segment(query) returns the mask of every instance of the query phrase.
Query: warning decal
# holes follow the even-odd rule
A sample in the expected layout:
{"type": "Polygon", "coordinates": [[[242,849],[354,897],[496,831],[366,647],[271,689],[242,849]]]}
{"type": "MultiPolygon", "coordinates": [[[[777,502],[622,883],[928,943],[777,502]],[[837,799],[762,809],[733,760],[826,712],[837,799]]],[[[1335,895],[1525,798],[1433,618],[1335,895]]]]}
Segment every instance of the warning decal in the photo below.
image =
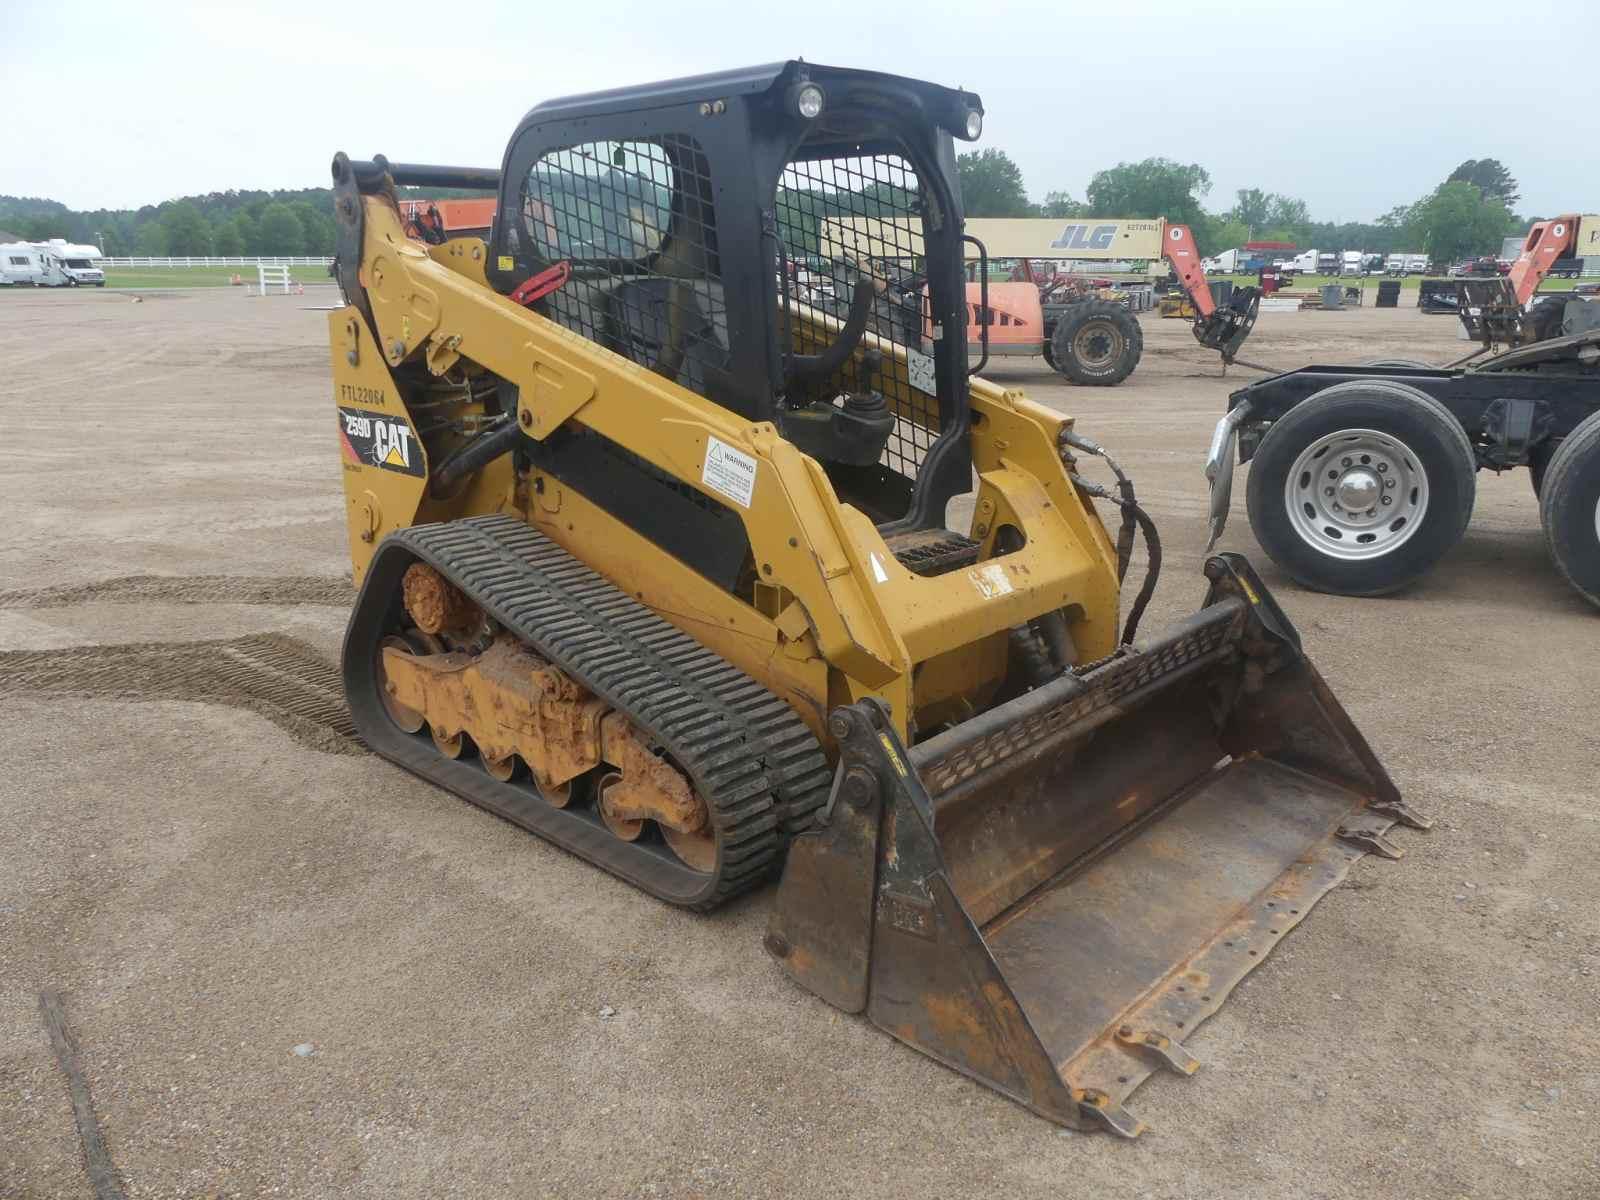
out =
{"type": "Polygon", "coordinates": [[[756,481],[757,465],[755,458],[736,449],[713,436],[708,436],[702,475],[702,481],[706,486],[746,508],[751,506],[756,481]]]}
{"type": "Polygon", "coordinates": [[[1013,592],[1014,588],[1002,565],[991,563],[969,571],[967,575],[981,595],[986,599],[993,599],[1013,592]]]}
{"type": "Polygon", "coordinates": [[[339,406],[339,426],[342,453],[345,463],[354,466],[376,466],[419,478],[425,475],[424,455],[407,423],[381,414],[339,406]]]}

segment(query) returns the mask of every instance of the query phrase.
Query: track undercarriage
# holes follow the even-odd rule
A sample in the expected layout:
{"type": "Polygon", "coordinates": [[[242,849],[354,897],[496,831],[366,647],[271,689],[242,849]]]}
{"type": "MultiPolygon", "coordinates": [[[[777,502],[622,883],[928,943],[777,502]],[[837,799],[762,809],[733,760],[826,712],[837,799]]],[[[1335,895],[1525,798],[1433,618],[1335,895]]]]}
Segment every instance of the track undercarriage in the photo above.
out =
{"type": "Polygon", "coordinates": [[[535,531],[507,517],[491,517],[411,529],[375,559],[346,639],[345,674],[358,729],[379,750],[413,771],[537,832],[669,901],[708,908],[764,880],[793,832],[806,826],[825,798],[831,774],[815,737],[786,705],[580,564],[535,531]]]}

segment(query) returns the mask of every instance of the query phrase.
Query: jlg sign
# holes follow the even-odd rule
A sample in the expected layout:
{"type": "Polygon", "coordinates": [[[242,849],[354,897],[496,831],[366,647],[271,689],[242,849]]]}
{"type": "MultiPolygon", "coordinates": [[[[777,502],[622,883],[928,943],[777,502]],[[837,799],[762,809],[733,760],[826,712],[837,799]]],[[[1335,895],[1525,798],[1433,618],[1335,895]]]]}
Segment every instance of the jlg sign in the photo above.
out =
{"type": "MultiPolygon", "coordinates": [[[[1070,222],[1039,218],[968,218],[964,231],[982,241],[990,258],[1067,259],[1098,261],[1159,259],[1163,252],[1164,222],[1154,219],[1089,219],[1070,222]]],[[[968,255],[976,253],[969,245],[968,255]]]]}
{"type": "Polygon", "coordinates": [[[1114,224],[1085,225],[1071,224],[1065,226],[1058,237],[1050,243],[1052,248],[1067,250],[1106,250],[1112,247],[1118,226],[1114,224]]]}

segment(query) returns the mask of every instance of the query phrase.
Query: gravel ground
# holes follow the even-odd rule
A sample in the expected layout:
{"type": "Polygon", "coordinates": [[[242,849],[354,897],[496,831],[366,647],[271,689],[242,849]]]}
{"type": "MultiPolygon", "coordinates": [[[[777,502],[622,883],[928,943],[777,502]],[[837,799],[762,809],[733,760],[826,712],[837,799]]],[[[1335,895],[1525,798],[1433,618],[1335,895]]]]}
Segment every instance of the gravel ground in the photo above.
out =
{"type": "MultiPolygon", "coordinates": [[[[1160,1198],[1600,1196],[1600,945],[1596,618],[1547,563],[1526,473],[1481,476],[1475,521],[1442,566],[1403,595],[1365,602],[1305,593],[1257,556],[1320,666],[1413,804],[1438,819],[1431,834],[1400,831],[1404,862],[1364,860],[1188,1043],[1206,1066],[1194,1079],[1154,1078],[1131,1102],[1154,1129],[1137,1143],[1063,1132],[790,986],[760,950],[770,891],[707,918],[680,913],[369,755],[314,743],[255,711],[185,698],[135,644],[285,636],[334,656],[345,612],[329,581],[347,569],[329,386],[323,288],[301,297],[52,291],[0,297],[7,370],[0,391],[0,653],[102,647],[61,662],[100,661],[70,700],[3,683],[22,658],[0,658],[0,1196],[89,1196],[68,1094],[39,1014],[40,991],[61,991],[108,1145],[130,1196],[1057,1196],[1069,1191],[1160,1198]]],[[[1200,599],[1205,497],[1199,461],[1238,369],[1225,378],[1179,322],[1146,318],[1146,359],[1119,389],[1069,389],[1041,365],[1006,366],[996,377],[1071,411],[1130,468],[1168,546],[1167,575],[1146,629],[1186,613],[1200,599]]],[[[1403,310],[1263,315],[1249,354],[1282,366],[1396,354],[1443,360],[1461,352],[1450,321],[1403,310]]],[[[1226,548],[1254,554],[1239,480],[1226,548]]]]}

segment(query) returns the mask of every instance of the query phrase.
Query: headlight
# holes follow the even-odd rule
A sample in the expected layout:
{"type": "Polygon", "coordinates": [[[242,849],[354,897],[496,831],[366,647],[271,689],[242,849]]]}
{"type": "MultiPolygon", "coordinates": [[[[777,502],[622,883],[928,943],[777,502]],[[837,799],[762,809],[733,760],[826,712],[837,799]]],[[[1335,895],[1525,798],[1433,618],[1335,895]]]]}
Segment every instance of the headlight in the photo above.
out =
{"type": "Polygon", "coordinates": [[[812,120],[819,116],[824,106],[825,99],[823,90],[815,83],[804,83],[794,92],[794,106],[799,115],[808,120],[812,120]]]}
{"type": "Polygon", "coordinates": [[[975,141],[981,136],[983,124],[983,113],[976,109],[970,109],[967,114],[965,124],[966,139],[975,141]]]}

